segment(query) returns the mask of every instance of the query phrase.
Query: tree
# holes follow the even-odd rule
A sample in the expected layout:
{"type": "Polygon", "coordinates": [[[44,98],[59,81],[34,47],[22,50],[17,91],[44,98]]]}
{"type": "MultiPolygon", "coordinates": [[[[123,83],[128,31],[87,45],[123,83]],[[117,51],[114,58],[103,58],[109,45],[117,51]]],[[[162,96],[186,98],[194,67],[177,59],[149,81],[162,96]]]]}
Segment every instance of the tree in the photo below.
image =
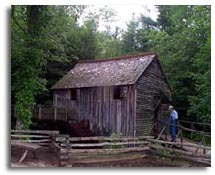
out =
{"type": "Polygon", "coordinates": [[[43,42],[44,33],[43,32],[48,22],[48,16],[46,12],[47,8],[46,6],[12,6],[12,29],[12,51],[11,55],[12,59],[12,94],[15,100],[17,119],[21,122],[17,122],[17,126],[20,130],[23,127],[28,128],[31,123],[32,110],[33,110],[35,103],[35,97],[40,91],[45,89],[46,80],[40,78],[40,74],[42,74],[42,68],[46,62],[43,58],[43,50],[41,46],[43,42]],[[17,30],[20,35],[19,36],[15,35],[17,30]]]}
{"type": "Polygon", "coordinates": [[[165,33],[165,37],[166,39],[158,41],[159,45],[155,44],[154,48],[158,51],[168,77],[173,88],[173,102],[179,109],[181,117],[188,115],[190,120],[200,120],[200,114],[203,118],[205,117],[204,121],[210,121],[210,104],[205,102],[210,96],[209,90],[210,88],[210,72],[208,72],[210,63],[210,40],[207,38],[210,37],[210,6],[158,6],[160,13],[158,20],[158,25],[161,31],[165,33]],[[204,87],[205,91],[200,91],[200,87],[204,87]],[[202,81],[204,76],[205,81],[202,81]]]}
{"type": "Polygon", "coordinates": [[[134,19],[134,13],[132,19],[132,21],[131,19],[127,25],[127,32],[126,30],[122,36],[122,49],[124,53],[130,53],[137,52],[138,45],[137,42],[137,34],[139,22],[138,21],[134,19]]]}

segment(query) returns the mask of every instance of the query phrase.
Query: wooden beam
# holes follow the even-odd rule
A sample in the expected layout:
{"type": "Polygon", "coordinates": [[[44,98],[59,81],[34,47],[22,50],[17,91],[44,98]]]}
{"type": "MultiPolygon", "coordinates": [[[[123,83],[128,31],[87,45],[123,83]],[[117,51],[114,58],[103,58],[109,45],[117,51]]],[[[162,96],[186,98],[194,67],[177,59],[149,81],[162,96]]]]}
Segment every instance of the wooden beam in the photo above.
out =
{"type": "Polygon", "coordinates": [[[104,153],[108,154],[113,153],[113,154],[116,153],[123,153],[134,152],[149,151],[150,149],[150,147],[148,146],[144,146],[146,147],[140,147],[126,148],[110,149],[70,149],[69,152],[72,153],[79,154],[83,153],[81,154],[86,153],[93,153],[97,154],[98,153],[103,154],[101,153],[105,154],[104,153]]]}
{"type": "Polygon", "coordinates": [[[15,142],[18,143],[38,143],[51,142],[51,139],[43,139],[39,140],[12,140],[15,144],[15,142]]]}
{"type": "Polygon", "coordinates": [[[11,133],[26,133],[31,134],[29,133],[36,134],[46,134],[50,135],[59,134],[59,131],[44,130],[11,130],[11,133]]]}
{"type": "Polygon", "coordinates": [[[182,150],[181,150],[170,148],[165,147],[152,144],[153,145],[149,145],[149,147],[153,150],[162,151],[160,150],[174,152],[179,154],[189,156],[196,157],[200,157],[210,159],[210,155],[195,153],[182,150]]]}
{"type": "MultiPolygon", "coordinates": [[[[79,144],[73,143],[69,145],[72,147],[96,147],[111,146],[118,146],[129,145],[133,145],[131,144],[136,145],[145,145],[150,143],[147,141],[143,141],[141,142],[122,142],[112,143],[108,142],[98,143],[92,143],[94,144],[90,143],[89,144],[85,143],[83,144],[79,144]]],[[[65,146],[67,145],[62,143],[61,146],[65,146]]]]}
{"type": "Polygon", "coordinates": [[[158,143],[172,145],[178,146],[176,145],[181,146],[182,145],[183,146],[187,146],[191,147],[200,148],[208,150],[211,150],[211,147],[203,146],[204,145],[199,145],[191,143],[188,143],[184,144],[186,143],[175,142],[171,142],[159,140],[153,139],[146,139],[154,143],[158,143]]]}
{"type": "MultiPolygon", "coordinates": [[[[106,137],[100,136],[98,137],[69,137],[69,141],[131,141],[148,139],[152,139],[154,138],[153,136],[149,136],[133,137],[122,137],[116,138],[106,137]]],[[[63,141],[65,136],[61,135],[59,137],[58,135],[55,139],[57,140],[55,141],[60,141],[61,143],[62,139],[63,141]]]]}
{"type": "Polygon", "coordinates": [[[26,149],[19,161],[19,163],[23,162],[26,157],[28,153],[28,149],[27,151],[26,149]]]}
{"type": "Polygon", "coordinates": [[[196,124],[200,125],[204,125],[211,126],[211,124],[207,123],[194,122],[182,120],[179,120],[180,122],[185,123],[196,124]]]}
{"type": "Polygon", "coordinates": [[[156,139],[159,140],[166,128],[166,127],[165,125],[156,139]]]}
{"type": "Polygon", "coordinates": [[[11,137],[16,138],[50,138],[50,136],[44,135],[31,135],[27,134],[29,135],[24,135],[12,134],[11,137]]]}

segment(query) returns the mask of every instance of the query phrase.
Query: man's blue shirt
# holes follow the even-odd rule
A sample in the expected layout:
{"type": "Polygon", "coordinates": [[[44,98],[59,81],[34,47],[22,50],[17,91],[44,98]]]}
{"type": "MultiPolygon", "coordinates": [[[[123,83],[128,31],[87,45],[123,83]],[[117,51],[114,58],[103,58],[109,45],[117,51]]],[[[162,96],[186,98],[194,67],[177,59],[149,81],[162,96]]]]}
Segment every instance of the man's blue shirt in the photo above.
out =
{"type": "Polygon", "coordinates": [[[179,119],[178,118],[178,114],[174,109],[170,115],[170,124],[175,124],[175,120],[179,119]]]}

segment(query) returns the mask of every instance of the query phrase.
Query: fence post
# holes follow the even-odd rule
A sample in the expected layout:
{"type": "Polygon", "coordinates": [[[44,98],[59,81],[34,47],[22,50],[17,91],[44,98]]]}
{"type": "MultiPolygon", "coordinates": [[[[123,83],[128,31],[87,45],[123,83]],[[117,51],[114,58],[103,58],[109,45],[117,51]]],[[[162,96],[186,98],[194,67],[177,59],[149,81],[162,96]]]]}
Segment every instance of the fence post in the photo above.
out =
{"type": "Polygon", "coordinates": [[[67,114],[68,116],[67,112],[67,108],[65,109],[66,111],[66,122],[68,118],[67,114]]]}
{"type": "MultiPolygon", "coordinates": [[[[193,139],[193,132],[191,130],[191,139],[193,139]]],[[[191,129],[194,129],[193,124],[192,122],[191,125],[191,129]]]]}
{"type": "MultiPolygon", "coordinates": [[[[203,139],[203,144],[205,147],[206,143],[205,140],[205,136],[203,135],[204,141],[203,139]]],[[[206,154],[206,150],[207,149],[203,148],[203,153],[206,154]]]]}
{"type": "Polygon", "coordinates": [[[183,147],[182,143],[183,145],[183,133],[182,129],[180,130],[181,132],[180,136],[181,135],[180,139],[181,137],[180,141],[181,139],[181,150],[183,147]]]}
{"type": "Polygon", "coordinates": [[[53,103],[54,101],[54,106],[57,106],[58,101],[57,103],[58,100],[58,97],[55,93],[54,99],[53,103]]]}
{"type": "Polygon", "coordinates": [[[60,166],[67,166],[69,164],[70,158],[69,149],[70,151],[70,145],[69,136],[64,136],[63,143],[63,144],[65,147],[66,148],[61,148],[60,151],[60,166]]]}
{"type": "Polygon", "coordinates": [[[41,105],[38,105],[39,109],[39,120],[41,120],[41,105]]]}
{"type": "Polygon", "coordinates": [[[14,118],[16,118],[16,106],[14,104],[14,118]]]}
{"type": "Polygon", "coordinates": [[[54,120],[56,120],[57,116],[57,107],[55,105],[54,110],[54,120]]]}

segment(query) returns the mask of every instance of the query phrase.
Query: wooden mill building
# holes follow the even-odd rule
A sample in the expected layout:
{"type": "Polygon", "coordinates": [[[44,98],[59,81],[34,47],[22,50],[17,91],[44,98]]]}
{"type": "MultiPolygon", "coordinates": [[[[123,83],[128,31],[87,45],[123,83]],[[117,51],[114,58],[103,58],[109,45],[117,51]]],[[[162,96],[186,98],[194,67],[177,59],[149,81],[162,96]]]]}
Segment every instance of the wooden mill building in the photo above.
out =
{"type": "Polygon", "coordinates": [[[168,104],[171,100],[171,89],[163,70],[157,55],[153,53],[144,54],[132,55],[115,58],[80,62],[52,87],[54,100],[54,105],[68,108],[74,111],[74,118],[78,121],[88,121],[92,132],[96,135],[110,135],[114,133],[126,136],[135,136],[154,135],[156,127],[156,120],[161,117],[163,109],[161,104],[168,104]]]}

